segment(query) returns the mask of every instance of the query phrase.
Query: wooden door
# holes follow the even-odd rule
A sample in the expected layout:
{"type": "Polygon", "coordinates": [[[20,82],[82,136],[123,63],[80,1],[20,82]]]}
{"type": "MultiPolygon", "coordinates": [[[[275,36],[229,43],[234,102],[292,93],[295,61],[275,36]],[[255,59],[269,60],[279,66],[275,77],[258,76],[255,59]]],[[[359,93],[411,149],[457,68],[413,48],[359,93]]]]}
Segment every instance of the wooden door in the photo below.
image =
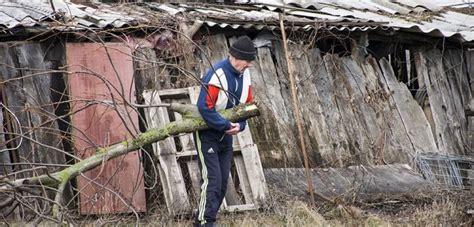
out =
{"type": "MultiPolygon", "coordinates": [[[[68,70],[69,70],[68,81],[71,104],[71,122],[73,126],[72,133],[75,151],[76,155],[81,158],[85,158],[95,153],[97,147],[104,147],[122,141],[138,133],[138,114],[126,103],[134,103],[133,66],[131,51],[128,47],[119,44],[79,43],[68,43],[66,46],[68,70]]],[[[141,212],[146,211],[146,207],[142,165],[140,161],[140,155],[139,151],[135,151],[108,161],[78,177],[79,203],[81,214],[99,214],[141,212]]]]}

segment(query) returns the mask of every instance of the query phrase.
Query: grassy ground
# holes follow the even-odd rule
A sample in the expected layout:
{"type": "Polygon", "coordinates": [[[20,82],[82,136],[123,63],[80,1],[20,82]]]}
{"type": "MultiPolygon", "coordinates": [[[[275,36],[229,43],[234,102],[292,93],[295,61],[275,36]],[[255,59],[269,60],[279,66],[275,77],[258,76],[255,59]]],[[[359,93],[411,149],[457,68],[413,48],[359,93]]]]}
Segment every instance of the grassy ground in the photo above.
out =
{"type": "MultiPolygon", "coordinates": [[[[273,195],[260,210],[235,213],[221,213],[218,218],[219,226],[239,227],[244,226],[356,226],[390,226],[394,225],[423,226],[474,226],[474,218],[465,212],[469,209],[474,209],[474,191],[440,192],[432,194],[417,194],[393,196],[389,198],[382,196],[375,197],[370,201],[336,204],[319,201],[316,207],[309,207],[307,203],[295,198],[290,198],[275,191],[269,194],[273,195]]],[[[150,226],[192,226],[191,217],[171,218],[166,216],[158,215],[159,211],[139,221],[141,225],[150,226]]]]}
{"type": "MultiPolygon", "coordinates": [[[[319,201],[316,207],[309,207],[306,202],[273,191],[270,197],[260,210],[234,213],[221,213],[218,218],[218,226],[298,226],[390,226],[394,225],[415,226],[474,226],[474,218],[465,212],[469,209],[474,209],[474,191],[441,192],[429,195],[423,194],[401,195],[394,197],[379,196],[364,202],[359,201],[350,203],[341,202],[337,204],[319,201]]],[[[143,226],[192,226],[191,216],[177,217],[166,216],[166,210],[162,207],[151,207],[147,215],[139,218],[138,225],[143,226]]],[[[74,220],[74,225],[87,226],[134,226],[138,222],[134,216],[123,216],[83,217],[74,220]]],[[[42,222],[41,226],[49,226],[53,223],[42,222]]],[[[14,223],[14,226],[23,226],[25,223],[14,223]]]]}

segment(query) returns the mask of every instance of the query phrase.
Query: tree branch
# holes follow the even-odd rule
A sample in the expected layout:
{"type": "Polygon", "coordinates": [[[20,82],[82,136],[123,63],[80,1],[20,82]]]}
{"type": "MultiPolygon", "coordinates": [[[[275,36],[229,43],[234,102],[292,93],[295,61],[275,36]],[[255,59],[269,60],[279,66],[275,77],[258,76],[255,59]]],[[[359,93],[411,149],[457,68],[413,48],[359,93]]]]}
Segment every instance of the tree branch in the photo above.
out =
{"type": "MultiPolygon", "coordinates": [[[[6,190],[10,190],[30,184],[35,185],[40,184],[50,186],[55,188],[59,187],[55,200],[60,206],[62,192],[66,183],[71,179],[86,171],[91,169],[110,159],[123,155],[138,149],[143,146],[157,142],[167,138],[167,137],[177,135],[183,133],[188,133],[209,128],[204,121],[198,114],[196,106],[191,105],[175,104],[171,110],[177,110],[184,115],[182,120],[169,123],[159,128],[154,128],[140,134],[133,138],[117,143],[108,147],[100,148],[96,149],[96,154],[62,170],[57,172],[37,176],[9,181],[5,185],[0,187],[0,191],[6,190]]],[[[232,109],[225,110],[220,112],[223,117],[230,121],[236,122],[260,115],[256,103],[251,103],[238,106],[232,109]]],[[[55,216],[59,208],[54,206],[55,216]]]]}

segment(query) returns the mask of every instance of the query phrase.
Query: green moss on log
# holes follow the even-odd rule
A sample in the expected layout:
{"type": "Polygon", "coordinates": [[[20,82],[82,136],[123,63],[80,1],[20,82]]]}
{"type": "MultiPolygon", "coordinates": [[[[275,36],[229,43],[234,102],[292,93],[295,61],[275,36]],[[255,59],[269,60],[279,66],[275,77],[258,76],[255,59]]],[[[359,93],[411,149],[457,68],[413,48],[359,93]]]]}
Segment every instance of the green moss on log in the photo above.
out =
{"type": "MultiPolygon", "coordinates": [[[[138,148],[164,139],[170,136],[177,135],[181,133],[189,133],[198,130],[208,129],[206,124],[202,118],[188,118],[166,124],[159,128],[152,129],[140,134],[135,138],[126,140],[110,146],[108,147],[96,149],[96,154],[76,163],[73,165],[62,170],[49,175],[45,175],[29,178],[28,182],[32,184],[37,184],[42,183],[54,187],[58,186],[60,182],[68,181],[70,179],[82,173],[95,167],[108,160],[138,149],[138,148]],[[53,180],[50,176],[54,177],[53,180]]],[[[259,111],[255,103],[250,103],[235,108],[222,111],[221,115],[228,120],[235,122],[259,115],[259,111]]],[[[20,180],[15,181],[15,183],[20,184],[24,183],[20,180]]]]}

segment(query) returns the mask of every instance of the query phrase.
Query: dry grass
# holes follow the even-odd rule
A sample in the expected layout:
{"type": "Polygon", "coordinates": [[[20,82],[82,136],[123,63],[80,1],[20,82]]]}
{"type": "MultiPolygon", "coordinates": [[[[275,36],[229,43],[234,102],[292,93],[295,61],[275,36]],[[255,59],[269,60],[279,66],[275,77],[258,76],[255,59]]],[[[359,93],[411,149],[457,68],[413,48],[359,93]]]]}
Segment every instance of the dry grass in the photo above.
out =
{"type": "MultiPolygon", "coordinates": [[[[474,209],[474,192],[467,191],[447,192],[442,192],[430,195],[426,194],[407,194],[396,197],[378,197],[370,201],[358,202],[354,204],[342,204],[336,205],[319,202],[317,208],[310,207],[303,201],[280,193],[276,190],[272,190],[270,197],[259,211],[250,211],[234,213],[222,212],[218,218],[219,226],[237,227],[244,226],[288,226],[292,227],[309,226],[389,226],[397,225],[420,226],[474,226],[473,218],[464,212],[468,209],[474,209]]],[[[139,226],[175,226],[179,227],[192,226],[192,216],[173,217],[167,214],[165,207],[149,207],[148,215],[140,217],[139,226]]],[[[83,226],[132,226],[136,224],[133,216],[110,216],[93,219],[89,217],[87,221],[78,218],[76,224],[83,226]]],[[[23,226],[25,223],[16,223],[16,226],[23,226]]],[[[42,222],[42,226],[48,226],[49,223],[42,222]]]]}
{"type": "Polygon", "coordinates": [[[419,205],[412,210],[408,210],[404,213],[408,218],[407,222],[430,226],[434,225],[453,226],[473,226],[474,223],[472,215],[470,218],[466,211],[474,208],[474,192],[461,192],[457,193],[449,192],[445,192],[434,197],[432,202],[419,205]]]}
{"type": "MultiPolygon", "coordinates": [[[[406,194],[394,197],[378,197],[371,201],[359,202],[355,204],[344,204],[336,205],[319,202],[317,207],[313,208],[308,206],[304,201],[284,195],[273,189],[269,198],[260,210],[235,213],[220,213],[217,223],[221,226],[237,227],[244,226],[338,226],[383,226],[404,225],[427,226],[473,226],[473,219],[464,212],[468,209],[473,209],[474,203],[473,192],[466,191],[450,192],[441,192],[433,194],[406,194]]],[[[163,218],[152,218],[151,222],[145,222],[150,226],[158,224],[162,226],[191,226],[192,222],[189,217],[170,221],[163,218]]]]}

